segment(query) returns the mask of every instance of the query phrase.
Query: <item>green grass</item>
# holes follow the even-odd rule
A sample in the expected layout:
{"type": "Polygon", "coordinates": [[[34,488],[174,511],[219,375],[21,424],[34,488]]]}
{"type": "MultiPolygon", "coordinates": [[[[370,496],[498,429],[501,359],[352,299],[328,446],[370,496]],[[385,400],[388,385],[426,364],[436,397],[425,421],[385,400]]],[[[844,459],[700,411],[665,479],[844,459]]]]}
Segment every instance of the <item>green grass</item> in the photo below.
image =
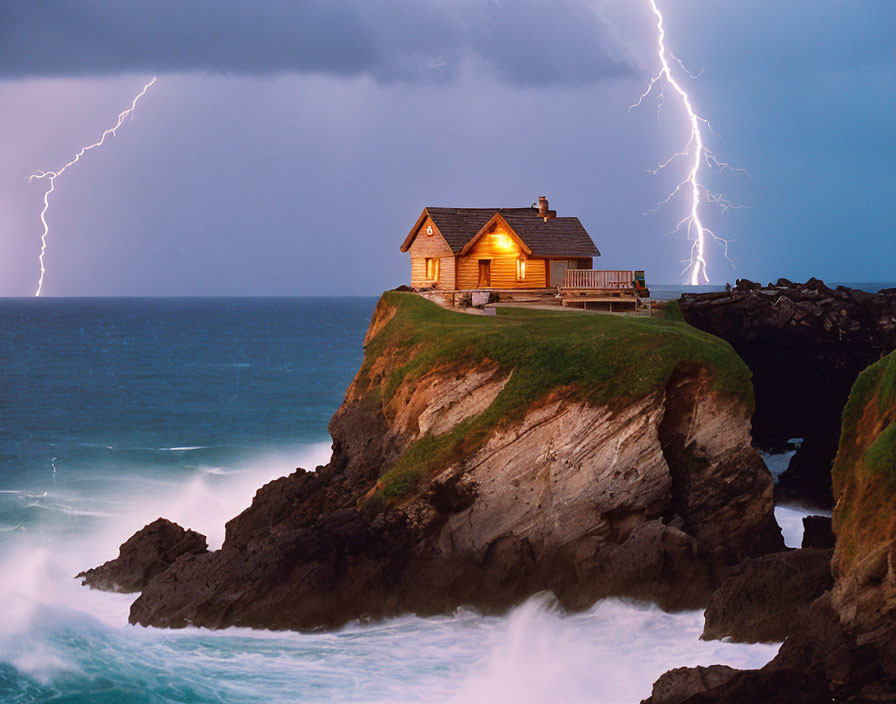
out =
{"type": "Polygon", "coordinates": [[[684,322],[683,314],[681,312],[679,304],[677,300],[672,300],[665,303],[664,312],[664,318],[668,320],[684,322]]]}
{"type": "Polygon", "coordinates": [[[512,376],[503,390],[487,410],[443,435],[423,438],[411,444],[399,461],[380,478],[380,494],[385,498],[397,498],[413,491],[423,476],[442,468],[483,443],[499,425],[519,419],[531,407],[557,391],[579,401],[616,408],[664,388],[678,364],[686,363],[705,367],[710,373],[715,391],[738,398],[752,411],[753,395],[749,369],[726,342],[675,319],[616,316],[501,307],[495,317],[469,315],[445,310],[411,293],[386,292],[380,304],[395,307],[396,314],[368,346],[358,378],[360,388],[378,386],[368,378],[377,358],[385,353],[403,361],[391,366],[391,373],[382,388],[383,401],[387,403],[404,381],[417,378],[435,368],[462,367],[469,364],[492,363],[512,376]]]}
{"type": "Polygon", "coordinates": [[[848,473],[857,469],[869,476],[881,476],[896,489],[896,351],[870,366],[860,374],[853,386],[847,403],[844,409],[841,436],[837,459],[834,466],[835,479],[845,479],[848,473]],[[873,404],[872,415],[883,421],[884,429],[863,452],[866,443],[860,436],[862,419],[873,404]]]}
{"type": "Polygon", "coordinates": [[[880,381],[880,390],[878,396],[880,410],[883,414],[888,409],[892,409],[896,408],[896,355],[892,354],[882,359],[879,363],[886,363],[886,368],[882,371],[880,381]]]}
{"type": "Polygon", "coordinates": [[[840,571],[844,576],[879,544],[893,539],[894,526],[893,517],[896,512],[896,351],[870,366],[861,373],[854,384],[844,410],[839,449],[832,470],[835,492],[840,498],[834,512],[834,525],[838,538],[838,550],[841,554],[840,571]]]}
{"type": "Polygon", "coordinates": [[[880,475],[886,479],[890,485],[896,488],[896,421],[889,424],[876,438],[866,451],[863,459],[866,470],[874,474],[880,475]]]}

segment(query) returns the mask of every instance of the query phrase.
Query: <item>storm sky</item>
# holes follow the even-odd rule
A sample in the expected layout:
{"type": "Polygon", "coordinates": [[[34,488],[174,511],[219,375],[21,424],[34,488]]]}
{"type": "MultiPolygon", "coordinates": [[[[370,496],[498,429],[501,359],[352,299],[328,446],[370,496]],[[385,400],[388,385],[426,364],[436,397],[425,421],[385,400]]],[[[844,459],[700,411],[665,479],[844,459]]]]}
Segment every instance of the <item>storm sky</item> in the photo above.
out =
{"type": "MultiPolygon", "coordinates": [[[[660,112],[654,99],[628,112],[658,67],[655,26],[646,0],[320,0],[152,2],[0,0],[0,96],[4,124],[0,149],[0,296],[31,296],[38,280],[43,183],[26,181],[35,170],[59,168],[106,129],[153,75],[159,78],[115,138],[58,178],[51,200],[44,295],[371,295],[408,280],[409,263],[398,247],[424,206],[525,207],[545,194],[559,215],[578,215],[602,252],[598,268],[645,268],[649,283],[678,283],[690,246],[682,234],[667,234],[687,212],[683,198],[648,214],[685,174],[684,161],[655,176],[647,171],[682,147],[688,136],[682,109],[669,92],[660,112]]],[[[896,175],[896,3],[878,0],[658,0],[666,18],[668,45],[698,79],[680,74],[698,111],[713,123],[708,142],[719,156],[749,173],[709,171],[708,184],[745,208],[706,218],[729,241],[729,264],[720,246],[709,245],[707,256],[712,281],[824,278],[829,281],[891,281],[896,279],[896,175]]]]}

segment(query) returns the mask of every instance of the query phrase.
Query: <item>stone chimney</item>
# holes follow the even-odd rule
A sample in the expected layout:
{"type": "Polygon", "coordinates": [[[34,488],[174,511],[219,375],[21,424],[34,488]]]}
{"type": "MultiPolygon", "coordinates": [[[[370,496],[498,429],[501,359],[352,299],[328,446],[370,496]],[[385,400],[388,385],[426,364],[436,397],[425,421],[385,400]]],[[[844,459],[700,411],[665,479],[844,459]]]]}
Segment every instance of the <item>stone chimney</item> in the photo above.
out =
{"type": "Polygon", "coordinates": [[[546,223],[548,219],[556,217],[556,211],[550,210],[547,197],[541,195],[538,200],[538,216],[543,218],[546,223]]]}

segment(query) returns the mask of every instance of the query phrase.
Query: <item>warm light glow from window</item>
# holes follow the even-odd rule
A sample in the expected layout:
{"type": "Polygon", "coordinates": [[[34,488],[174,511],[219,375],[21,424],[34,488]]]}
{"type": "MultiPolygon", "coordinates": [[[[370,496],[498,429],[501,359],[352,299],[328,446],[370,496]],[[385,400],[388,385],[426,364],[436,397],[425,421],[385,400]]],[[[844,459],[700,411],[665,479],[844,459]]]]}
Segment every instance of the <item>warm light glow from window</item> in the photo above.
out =
{"type": "Polygon", "coordinates": [[[516,261],[516,278],[518,282],[524,281],[526,274],[526,261],[525,257],[521,255],[516,261]]]}
{"type": "Polygon", "coordinates": [[[493,246],[498,250],[507,252],[516,250],[516,246],[514,240],[508,235],[497,230],[492,237],[493,246]]]}
{"type": "Polygon", "coordinates": [[[426,280],[438,281],[439,277],[439,266],[440,260],[437,258],[425,258],[426,272],[426,280]]]}

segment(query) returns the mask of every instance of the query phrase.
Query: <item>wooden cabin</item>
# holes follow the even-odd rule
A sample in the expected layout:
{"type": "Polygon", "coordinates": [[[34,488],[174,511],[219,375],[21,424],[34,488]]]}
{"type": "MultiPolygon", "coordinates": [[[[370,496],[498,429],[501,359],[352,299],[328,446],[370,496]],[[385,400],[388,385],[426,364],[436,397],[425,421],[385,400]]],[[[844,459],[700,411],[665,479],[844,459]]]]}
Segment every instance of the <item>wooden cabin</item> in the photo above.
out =
{"type": "Polygon", "coordinates": [[[601,254],[577,217],[557,217],[556,211],[549,210],[547,198],[540,196],[538,204],[527,208],[458,208],[426,207],[401,245],[401,251],[409,253],[411,258],[411,285],[416,288],[430,288],[443,290],[504,289],[542,289],[563,286],[567,270],[593,269],[593,258],[601,254]]]}

